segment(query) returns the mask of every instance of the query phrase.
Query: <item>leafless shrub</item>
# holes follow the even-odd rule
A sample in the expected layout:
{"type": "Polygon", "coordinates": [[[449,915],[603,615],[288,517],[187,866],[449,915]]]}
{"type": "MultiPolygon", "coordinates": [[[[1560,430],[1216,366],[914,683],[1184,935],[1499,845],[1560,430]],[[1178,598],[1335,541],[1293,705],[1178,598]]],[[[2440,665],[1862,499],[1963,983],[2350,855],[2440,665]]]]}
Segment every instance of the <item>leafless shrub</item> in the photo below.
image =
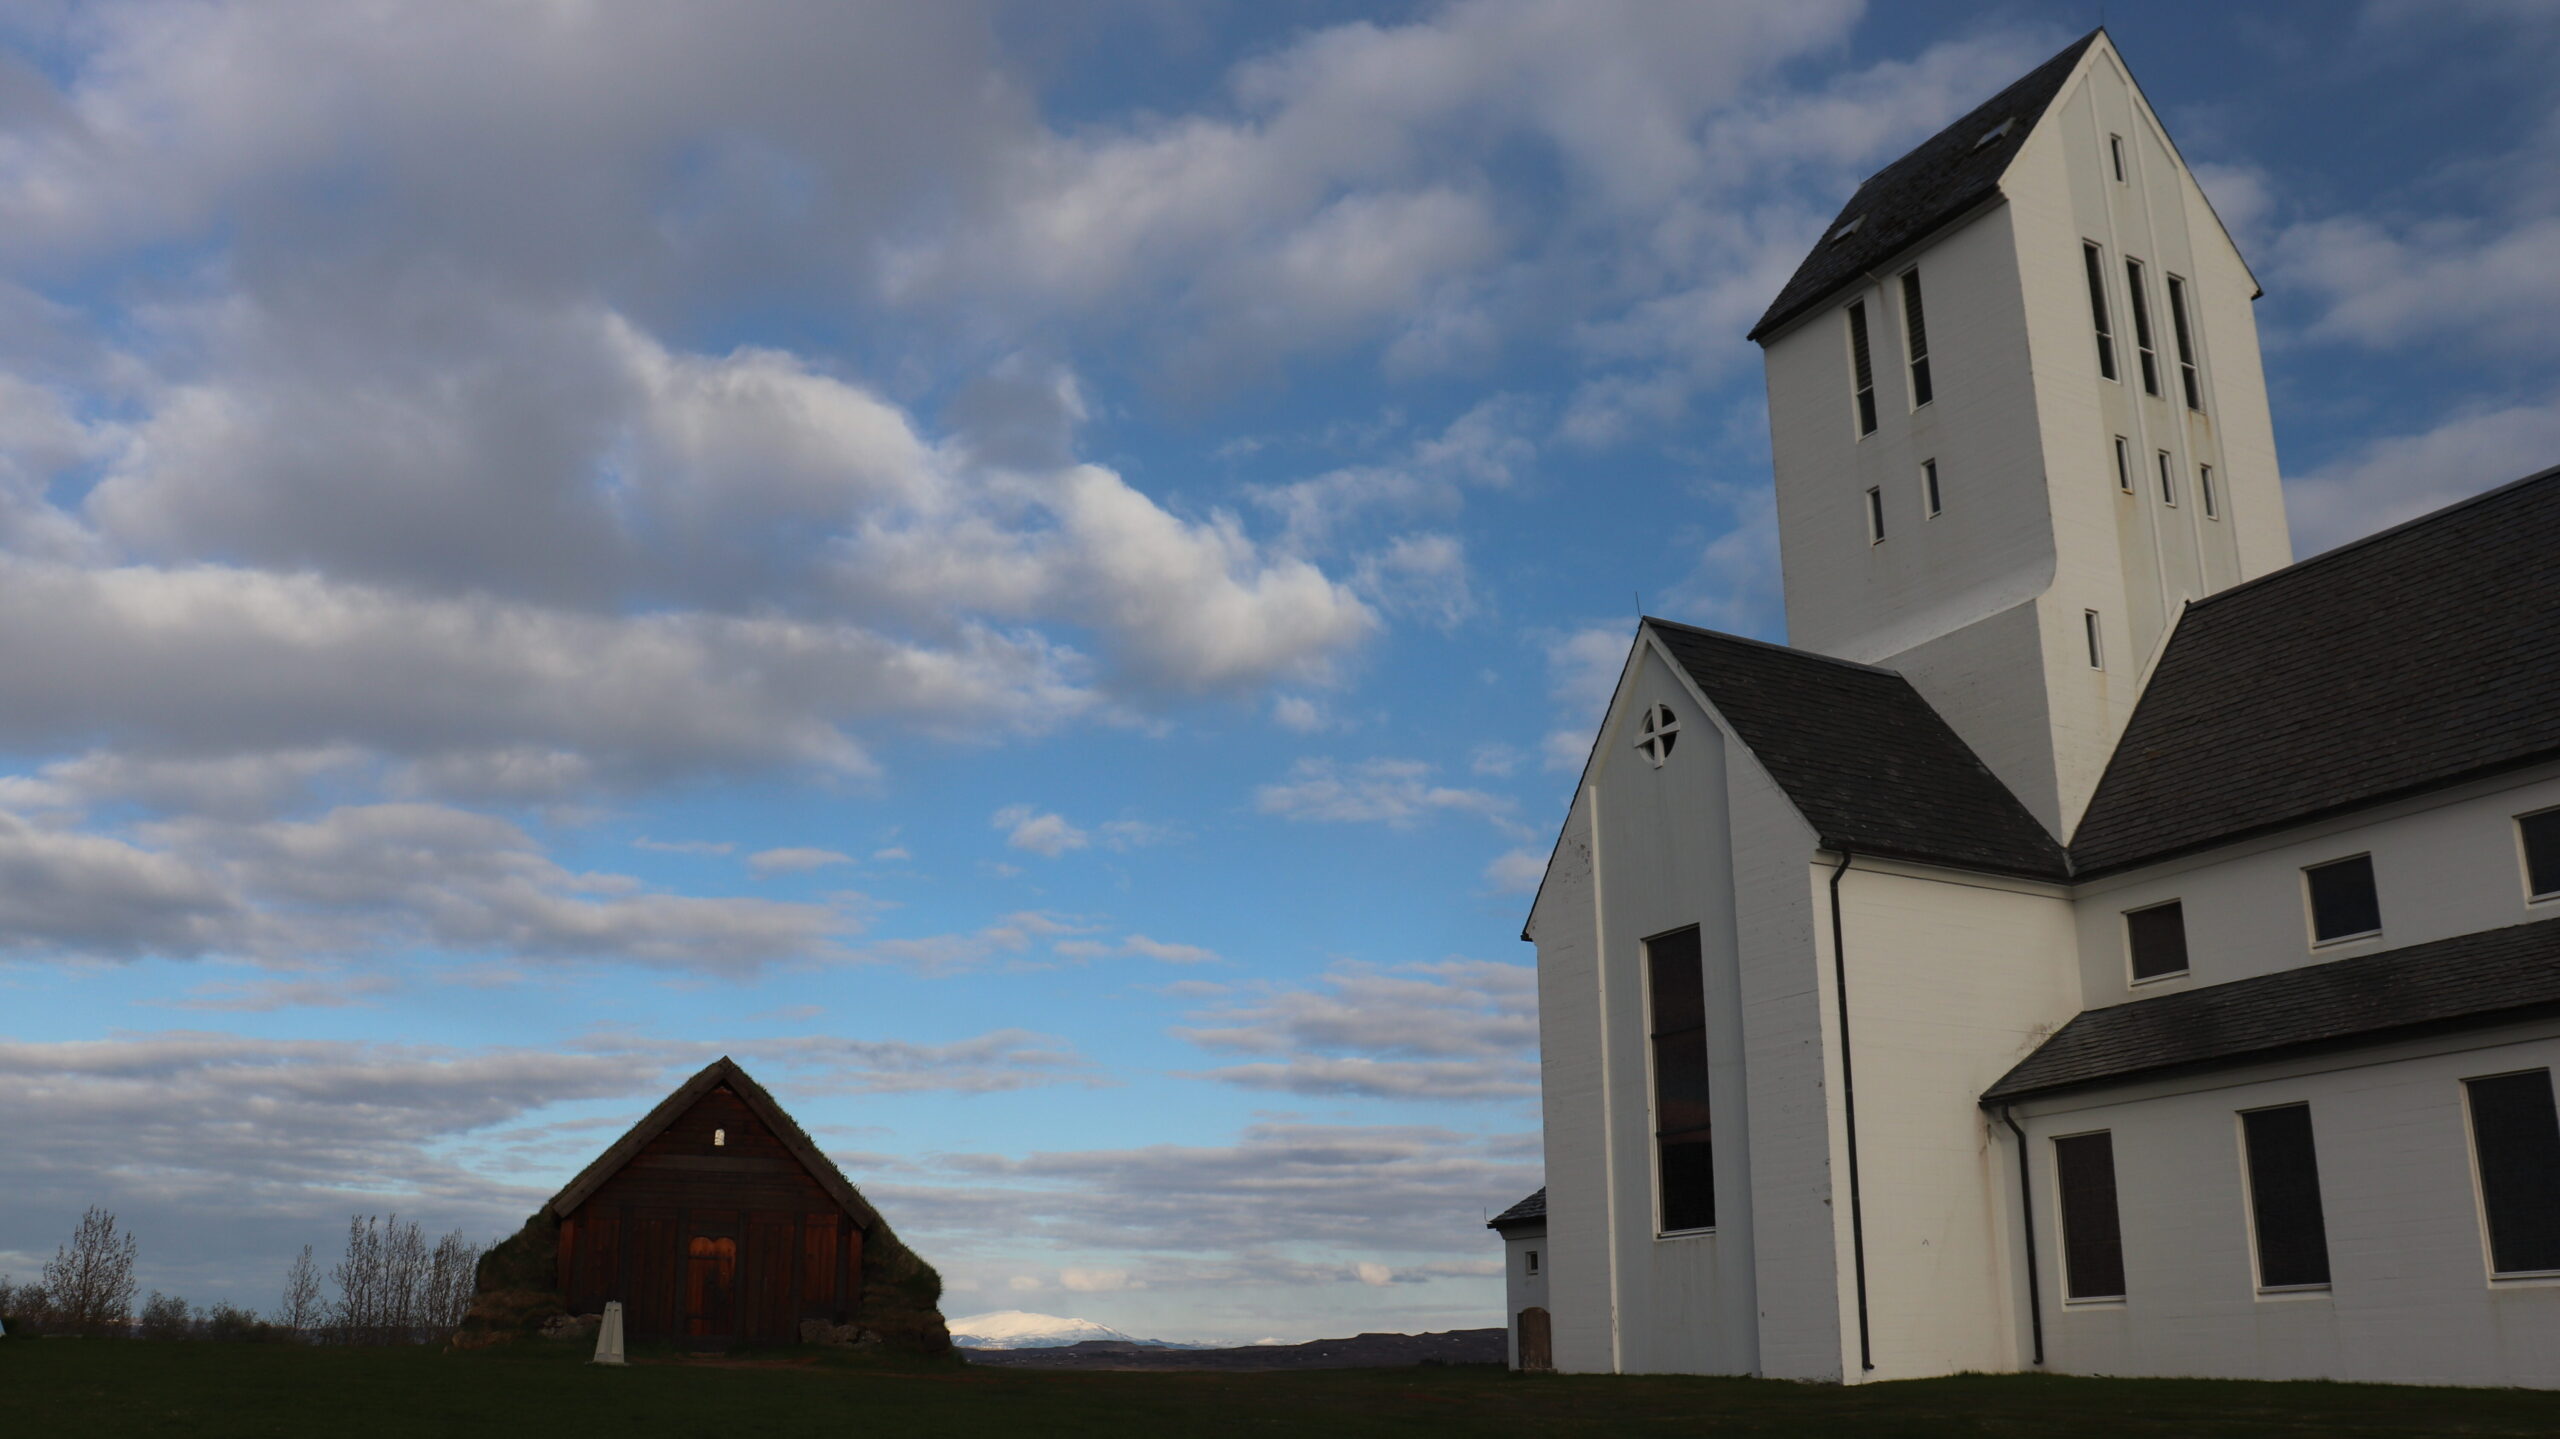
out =
{"type": "Polygon", "coordinates": [[[476,1296],[476,1271],[483,1247],[468,1241],[457,1231],[440,1238],[430,1258],[422,1316],[424,1327],[440,1334],[458,1328],[476,1296]]]}
{"type": "Polygon", "coordinates": [[[155,1289],[141,1307],[139,1322],[140,1336],[147,1340],[180,1340],[193,1337],[190,1307],[183,1297],[164,1295],[155,1289]]]}
{"type": "Polygon", "coordinates": [[[83,1335],[123,1334],[128,1331],[134,1291],[135,1238],[117,1232],[115,1215],[95,1205],[85,1211],[75,1236],[44,1266],[42,1284],[47,1299],[48,1327],[83,1335]]]}
{"type": "Polygon", "coordinates": [[[40,1283],[32,1281],[22,1284],[14,1284],[9,1276],[0,1275],[0,1324],[4,1324],[12,1336],[33,1337],[42,1332],[49,1316],[49,1299],[40,1283]]]}
{"type": "Polygon", "coordinates": [[[201,1313],[195,1326],[197,1337],[218,1342],[266,1342],[292,1337],[280,1328],[261,1320],[254,1311],[218,1301],[201,1313]]]}
{"type": "Polygon", "coordinates": [[[287,1271],[282,1297],[272,1321],[294,1337],[313,1338],[328,1316],[312,1246],[306,1244],[287,1271]]]}
{"type": "Polygon", "coordinates": [[[413,1342],[445,1333],[458,1325],[472,1298],[479,1249],[455,1232],[430,1249],[416,1221],[402,1222],[396,1214],[379,1220],[371,1216],[351,1216],[345,1255],[330,1273],[339,1293],[325,1320],[330,1337],[339,1343],[374,1344],[413,1342]]]}

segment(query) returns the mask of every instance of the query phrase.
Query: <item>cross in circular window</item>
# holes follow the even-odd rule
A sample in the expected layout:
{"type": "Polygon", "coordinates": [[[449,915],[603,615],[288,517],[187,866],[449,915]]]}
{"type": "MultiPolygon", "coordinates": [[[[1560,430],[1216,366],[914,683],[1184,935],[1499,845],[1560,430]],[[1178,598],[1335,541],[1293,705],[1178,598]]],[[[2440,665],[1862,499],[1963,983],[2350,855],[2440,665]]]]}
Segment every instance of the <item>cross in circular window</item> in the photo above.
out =
{"type": "Polygon", "coordinates": [[[1661,767],[1672,751],[1679,731],[1679,721],[1668,705],[1657,705],[1647,712],[1642,722],[1643,736],[1634,747],[1646,752],[1655,768],[1661,767]]]}

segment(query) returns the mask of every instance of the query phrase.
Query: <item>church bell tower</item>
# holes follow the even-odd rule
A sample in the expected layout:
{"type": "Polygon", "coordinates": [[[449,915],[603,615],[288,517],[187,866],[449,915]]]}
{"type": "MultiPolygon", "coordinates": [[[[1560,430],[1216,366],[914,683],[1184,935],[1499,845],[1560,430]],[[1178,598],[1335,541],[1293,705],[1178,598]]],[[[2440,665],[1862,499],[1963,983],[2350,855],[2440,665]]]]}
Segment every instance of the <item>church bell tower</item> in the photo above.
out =
{"type": "Polygon", "coordinates": [[[2068,840],[2183,604],[2292,562],[2252,305],[2259,291],[2249,268],[2102,30],[2086,37],[1867,181],[1828,228],[1751,335],[1764,347],[1790,644],[1901,671],[2058,838],[2068,840]]]}

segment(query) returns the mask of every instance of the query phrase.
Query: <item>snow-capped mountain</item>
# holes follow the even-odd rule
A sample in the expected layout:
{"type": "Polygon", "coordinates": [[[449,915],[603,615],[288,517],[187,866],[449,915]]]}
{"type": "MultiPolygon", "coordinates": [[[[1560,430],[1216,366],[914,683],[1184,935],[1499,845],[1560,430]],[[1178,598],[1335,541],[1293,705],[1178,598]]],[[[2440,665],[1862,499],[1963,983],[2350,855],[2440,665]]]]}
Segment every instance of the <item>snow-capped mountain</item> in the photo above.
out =
{"type": "Polygon", "coordinates": [[[963,1348],[990,1349],[1045,1348],[1091,1341],[1145,1342],[1091,1320],[1009,1310],[975,1315],[947,1321],[953,1344],[963,1348]]]}

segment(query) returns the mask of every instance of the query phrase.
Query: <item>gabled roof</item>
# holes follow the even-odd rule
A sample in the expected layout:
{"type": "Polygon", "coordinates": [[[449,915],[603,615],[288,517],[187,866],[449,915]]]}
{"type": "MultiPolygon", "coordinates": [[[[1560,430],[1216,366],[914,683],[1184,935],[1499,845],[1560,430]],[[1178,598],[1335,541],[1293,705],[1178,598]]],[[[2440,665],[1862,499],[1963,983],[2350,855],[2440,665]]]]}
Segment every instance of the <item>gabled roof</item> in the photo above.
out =
{"type": "Polygon", "coordinates": [[[1508,1227],[1535,1222],[1543,1223],[1546,1216],[1546,1189],[1542,1186],[1539,1190],[1487,1221],[1486,1227],[1499,1231],[1508,1227]]]}
{"type": "Polygon", "coordinates": [[[2550,919],[2153,997],[2081,1013],[1984,1093],[1986,1104],[2281,1057],[2329,1047],[2358,1045],[2560,1014],[2560,919],[2550,919]]]}
{"type": "Polygon", "coordinates": [[[1901,674],[1896,672],[1648,617],[1644,622],[1778,783],[1827,849],[2048,880],[2068,878],[2065,851],[1901,674]]]}
{"type": "Polygon", "coordinates": [[[2158,663],[2073,837],[2072,860],[2085,878],[2560,758],[2560,468],[2552,469],[2190,604],[2158,663]]]}
{"type": "Polygon", "coordinates": [[[2084,36],[1869,179],[1845,205],[1748,335],[1755,342],[1814,307],[1905,249],[1996,196],[2002,174],[2102,29],[2084,36]],[[2006,121],[2013,122],[1998,138],[1983,142],[2006,121]],[[1843,237],[1840,230],[1855,222],[1856,228],[1843,237]]]}
{"type": "Polygon", "coordinates": [[[704,1096],[725,1084],[808,1171],[814,1180],[866,1231],[877,1225],[879,1215],[770,1094],[731,1059],[724,1055],[687,1080],[554,1196],[548,1205],[556,1215],[566,1217],[704,1096]]]}

